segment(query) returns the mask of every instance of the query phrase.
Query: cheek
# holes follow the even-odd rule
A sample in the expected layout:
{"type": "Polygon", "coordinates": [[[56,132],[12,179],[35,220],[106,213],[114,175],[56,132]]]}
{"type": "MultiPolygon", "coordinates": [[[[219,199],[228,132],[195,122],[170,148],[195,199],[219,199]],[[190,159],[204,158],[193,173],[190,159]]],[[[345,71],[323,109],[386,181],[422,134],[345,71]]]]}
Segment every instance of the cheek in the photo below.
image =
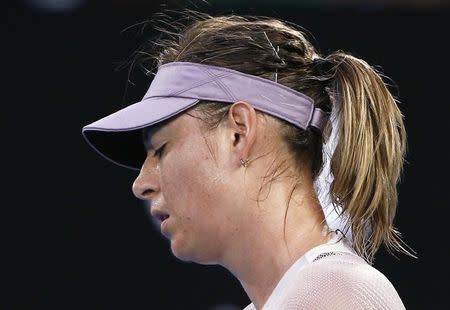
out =
{"type": "Polygon", "coordinates": [[[209,153],[201,152],[194,150],[185,150],[181,153],[173,153],[171,157],[164,163],[166,165],[162,169],[161,179],[163,194],[170,210],[173,210],[177,214],[193,218],[199,216],[203,218],[219,216],[216,211],[220,208],[220,203],[224,201],[228,182],[226,171],[221,169],[216,164],[209,153]]]}

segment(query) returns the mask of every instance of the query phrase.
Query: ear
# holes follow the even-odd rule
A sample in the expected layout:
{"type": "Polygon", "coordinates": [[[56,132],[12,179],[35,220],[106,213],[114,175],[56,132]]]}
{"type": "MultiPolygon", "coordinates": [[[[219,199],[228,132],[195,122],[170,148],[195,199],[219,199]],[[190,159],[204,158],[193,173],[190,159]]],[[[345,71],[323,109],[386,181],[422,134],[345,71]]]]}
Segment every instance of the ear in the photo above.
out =
{"type": "Polygon", "coordinates": [[[240,162],[240,158],[247,159],[250,157],[251,148],[252,148],[255,142],[257,129],[257,115],[255,110],[252,105],[244,101],[235,102],[230,108],[228,115],[228,126],[231,130],[230,132],[233,143],[233,151],[237,157],[237,162],[240,162]]]}

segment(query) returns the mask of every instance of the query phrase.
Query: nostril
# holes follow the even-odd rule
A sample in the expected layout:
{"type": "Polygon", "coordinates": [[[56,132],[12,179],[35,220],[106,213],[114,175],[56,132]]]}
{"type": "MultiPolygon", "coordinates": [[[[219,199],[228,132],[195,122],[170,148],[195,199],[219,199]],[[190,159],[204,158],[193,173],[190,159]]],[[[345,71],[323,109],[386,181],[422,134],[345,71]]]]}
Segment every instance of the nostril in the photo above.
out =
{"type": "Polygon", "coordinates": [[[150,195],[155,191],[151,189],[147,189],[145,190],[141,193],[141,195],[144,199],[150,195]]]}

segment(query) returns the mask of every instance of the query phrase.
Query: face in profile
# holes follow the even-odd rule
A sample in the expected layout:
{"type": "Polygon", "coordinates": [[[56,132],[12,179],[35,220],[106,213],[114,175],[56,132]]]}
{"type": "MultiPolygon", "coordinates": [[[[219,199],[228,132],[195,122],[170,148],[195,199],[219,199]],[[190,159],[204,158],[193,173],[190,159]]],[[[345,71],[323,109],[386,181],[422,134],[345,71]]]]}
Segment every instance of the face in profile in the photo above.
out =
{"type": "Polygon", "coordinates": [[[201,121],[187,114],[182,114],[159,128],[150,128],[144,135],[145,143],[148,148],[146,160],[143,164],[139,175],[133,185],[133,192],[138,198],[150,201],[152,215],[162,220],[161,233],[170,240],[172,253],[179,259],[207,264],[217,263],[233,239],[238,237],[239,228],[244,218],[239,198],[242,193],[236,180],[243,179],[238,176],[240,166],[234,164],[230,157],[232,153],[231,148],[233,135],[220,127],[213,132],[202,134],[201,121]],[[209,146],[215,149],[210,151],[209,146]]]}

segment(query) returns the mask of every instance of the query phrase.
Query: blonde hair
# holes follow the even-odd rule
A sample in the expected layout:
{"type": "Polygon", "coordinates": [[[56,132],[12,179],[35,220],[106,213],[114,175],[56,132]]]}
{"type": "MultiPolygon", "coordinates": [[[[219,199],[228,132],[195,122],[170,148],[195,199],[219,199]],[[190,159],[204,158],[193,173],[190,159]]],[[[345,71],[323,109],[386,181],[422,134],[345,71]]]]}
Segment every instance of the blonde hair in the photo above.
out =
{"type": "Polygon", "coordinates": [[[399,182],[405,157],[407,137],[402,114],[397,105],[395,100],[387,88],[381,77],[367,62],[342,52],[330,54],[327,58],[336,64],[335,88],[340,104],[340,109],[338,113],[340,120],[340,136],[331,163],[331,168],[334,178],[331,188],[333,202],[343,207],[344,211],[350,216],[352,224],[352,232],[355,250],[370,261],[383,242],[389,251],[395,250],[410,254],[403,246],[399,231],[393,227],[398,201],[397,183],[399,182]],[[371,230],[370,235],[366,236],[367,228],[371,230]]]}
{"type": "MultiPolygon", "coordinates": [[[[330,189],[334,206],[341,206],[345,214],[350,217],[355,250],[370,263],[382,243],[390,252],[399,251],[414,257],[404,246],[400,233],[393,226],[398,200],[397,185],[400,179],[406,151],[406,133],[402,114],[379,73],[365,61],[344,52],[335,52],[322,58],[311,42],[306,31],[295,24],[268,17],[234,15],[213,17],[207,14],[187,10],[177,21],[165,14],[159,14],[160,39],[153,41],[147,41],[130,56],[131,68],[138,64],[147,72],[153,71],[154,67],[173,61],[195,62],[228,68],[273,80],[276,75],[277,82],[304,93],[313,99],[316,106],[326,111],[339,107],[338,116],[340,121],[339,140],[331,161],[331,169],[334,179],[330,189]],[[188,20],[188,25],[182,25],[181,21],[188,20]]],[[[322,147],[330,130],[330,123],[324,135],[314,129],[303,130],[281,120],[281,137],[288,146],[297,169],[309,168],[315,180],[323,165],[322,147]]],[[[195,107],[203,116],[210,129],[217,127],[227,114],[230,104],[203,101],[195,107]]]]}

